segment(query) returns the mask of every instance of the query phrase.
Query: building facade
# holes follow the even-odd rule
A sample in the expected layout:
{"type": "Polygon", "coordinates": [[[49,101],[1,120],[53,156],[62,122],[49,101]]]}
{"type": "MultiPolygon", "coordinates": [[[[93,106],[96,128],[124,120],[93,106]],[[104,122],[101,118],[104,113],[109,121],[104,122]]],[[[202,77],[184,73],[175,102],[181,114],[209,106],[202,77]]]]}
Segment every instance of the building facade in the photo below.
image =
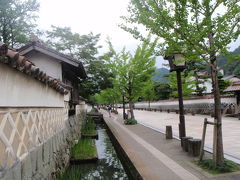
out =
{"type": "Polygon", "coordinates": [[[86,74],[80,61],[75,61],[64,55],[42,45],[38,42],[32,42],[21,49],[19,52],[0,42],[0,137],[0,179],[51,179],[52,174],[63,167],[68,161],[70,154],[69,150],[74,140],[80,133],[79,122],[84,114],[86,107],[85,103],[79,104],[77,84],[81,78],[86,78],[86,74]],[[77,113],[76,116],[69,117],[69,106],[73,106],[77,113]],[[68,81],[68,84],[63,83],[68,81]],[[62,154],[65,154],[64,159],[62,154]]]}

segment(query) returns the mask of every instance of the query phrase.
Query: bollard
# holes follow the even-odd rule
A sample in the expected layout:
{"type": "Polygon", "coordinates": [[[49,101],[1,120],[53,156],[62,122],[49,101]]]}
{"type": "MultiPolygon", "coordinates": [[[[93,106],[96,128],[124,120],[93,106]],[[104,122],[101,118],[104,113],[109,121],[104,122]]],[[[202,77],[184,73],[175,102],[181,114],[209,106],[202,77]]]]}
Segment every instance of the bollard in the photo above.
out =
{"type": "Polygon", "coordinates": [[[172,133],[172,126],[166,126],[166,139],[172,139],[173,138],[172,133]]]}
{"type": "Polygon", "coordinates": [[[193,137],[187,136],[186,137],[182,137],[182,149],[186,152],[188,152],[188,141],[191,139],[193,139],[193,137]]]}
{"type": "Polygon", "coordinates": [[[200,155],[201,140],[199,139],[189,139],[188,142],[188,154],[195,157],[200,155]]]}
{"type": "Polygon", "coordinates": [[[195,116],[195,111],[193,111],[191,112],[192,116],[195,116]]]}

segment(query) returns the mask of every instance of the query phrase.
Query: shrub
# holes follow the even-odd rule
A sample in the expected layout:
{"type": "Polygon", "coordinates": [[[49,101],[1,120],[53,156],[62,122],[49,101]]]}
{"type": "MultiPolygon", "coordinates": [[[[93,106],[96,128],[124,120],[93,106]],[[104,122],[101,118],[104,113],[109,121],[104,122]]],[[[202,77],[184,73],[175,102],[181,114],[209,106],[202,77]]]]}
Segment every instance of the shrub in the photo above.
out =
{"type": "Polygon", "coordinates": [[[132,125],[137,124],[137,121],[134,119],[126,119],[124,122],[124,124],[128,125],[132,125]]]}
{"type": "Polygon", "coordinates": [[[82,134],[96,135],[97,133],[96,129],[96,125],[92,117],[88,116],[87,116],[85,121],[82,126],[81,130],[82,134]]]}
{"type": "Polygon", "coordinates": [[[74,145],[71,151],[72,158],[75,159],[85,159],[92,158],[96,157],[97,152],[96,147],[94,144],[94,140],[90,138],[83,138],[85,139],[80,139],[77,144],[74,145]]]}
{"type": "Polygon", "coordinates": [[[77,180],[82,179],[82,176],[80,170],[79,172],[79,168],[76,168],[79,166],[75,165],[72,165],[74,166],[70,166],[70,168],[63,174],[57,176],[56,180],[77,180]]]}
{"type": "Polygon", "coordinates": [[[219,166],[217,166],[214,168],[213,160],[211,159],[205,159],[203,160],[198,162],[197,164],[204,169],[208,170],[210,173],[215,174],[223,173],[232,172],[238,171],[240,169],[240,165],[229,160],[227,160],[225,159],[223,164],[219,166]]]}

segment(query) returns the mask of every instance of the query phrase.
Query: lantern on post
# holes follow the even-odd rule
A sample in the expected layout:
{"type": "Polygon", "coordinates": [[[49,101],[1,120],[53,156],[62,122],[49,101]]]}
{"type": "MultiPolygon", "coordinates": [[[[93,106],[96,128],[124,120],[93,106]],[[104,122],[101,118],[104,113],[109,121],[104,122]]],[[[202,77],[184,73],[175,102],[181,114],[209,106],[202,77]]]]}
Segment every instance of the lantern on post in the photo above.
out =
{"type": "Polygon", "coordinates": [[[183,55],[181,54],[183,53],[176,52],[171,56],[165,56],[164,59],[169,61],[170,71],[170,72],[175,71],[180,71],[180,72],[184,70],[186,67],[186,62],[183,55]]]}
{"type": "Polygon", "coordinates": [[[184,108],[183,102],[182,87],[181,77],[181,73],[186,67],[186,63],[183,54],[179,52],[174,52],[174,54],[169,56],[165,56],[164,59],[167,60],[168,60],[170,68],[170,72],[176,71],[177,77],[178,92],[179,108],[179,121],[180,119],[179,128],[179,136],[182,141],[182,137],[185,137],[186,135],[185,125],[184,108]]]}

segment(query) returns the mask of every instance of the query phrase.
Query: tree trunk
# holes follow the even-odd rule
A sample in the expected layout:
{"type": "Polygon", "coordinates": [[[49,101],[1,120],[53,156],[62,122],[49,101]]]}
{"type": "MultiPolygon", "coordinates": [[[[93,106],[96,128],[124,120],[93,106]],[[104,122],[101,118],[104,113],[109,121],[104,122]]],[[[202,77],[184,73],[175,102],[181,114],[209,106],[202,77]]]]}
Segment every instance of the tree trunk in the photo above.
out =
{"type": "Polygon", "coordinates": [[[218,82],[217,73],[216,56],[217,55],[213,54],[211,55],[210,55],[212,67],[211,68],[212,85],[213,89],[214,97],[214,105],[215,103],[214,112],[214,124],[215,122],[214,128],[213,147],[213,157],[214,165],[220,165],[222,164],[224,160],[223,151],[222,132],[222,124],[221,109],[221,105],[220,92],[218,82]]]}
{"type": "Polygon", "coordinates": [[[150,101],[149,99],[148,106],[150,109],[150,101]]]}
{"type": "MultiPolygon", "coordinates": [[[[131,101],[130,100],[129,105],[131,115],[131,119],[135,119],[133,111],[133,102],[131,101]]],[[[129,118],[129,117],[128,116],[128,118],[129,118]]]]}

